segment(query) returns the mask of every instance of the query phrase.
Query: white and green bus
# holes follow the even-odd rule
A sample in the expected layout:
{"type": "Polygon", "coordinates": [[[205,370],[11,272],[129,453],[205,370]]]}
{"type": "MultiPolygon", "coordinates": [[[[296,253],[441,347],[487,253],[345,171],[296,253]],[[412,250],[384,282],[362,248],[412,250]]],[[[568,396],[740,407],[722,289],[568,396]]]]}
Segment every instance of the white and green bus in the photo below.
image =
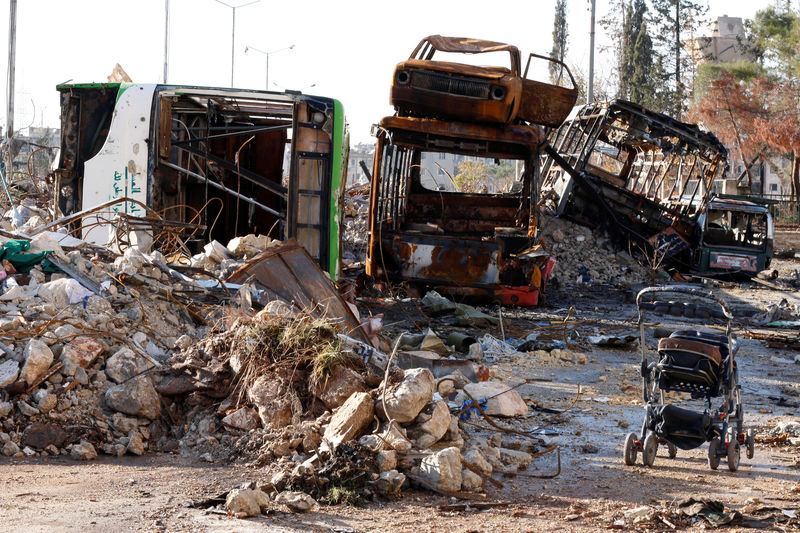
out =
{"type": "Polygon", "coordinates": [[[114,219],[157,216],[177,226],[191,224],[196,230],[186,244],[194,253],[212,238],[226,244],[231,237],[257,232],[280,240],[295,238],[335,280],[338,274],[343,190],[345,183],[348,152],[348,137],[343,108],[338,100],[289,91],[279,92],[169,85],[109,83],[105,84],[65,84],[57,87],[61,94],[61,151],[57,180],[57,203],[63,215],[83,212],[117,199],[130,198],[78,220],[83,240],[106,244],[116,231],[114,219]]]}

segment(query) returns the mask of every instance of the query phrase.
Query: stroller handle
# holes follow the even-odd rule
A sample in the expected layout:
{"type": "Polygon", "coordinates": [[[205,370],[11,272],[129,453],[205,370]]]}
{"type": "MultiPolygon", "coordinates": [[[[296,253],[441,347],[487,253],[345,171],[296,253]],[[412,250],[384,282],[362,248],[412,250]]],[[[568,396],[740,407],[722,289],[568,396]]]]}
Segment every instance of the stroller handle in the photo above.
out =
{"type": "Polygon", "coordinates": [[[732,320],[733,316],[727,307],[725,302],[710,292],[700,290],[694,287],[678,286],[668,286],[664,287],[646,287],[637,293],[636,302],[638,308],[641,304],[643,296],[656,293],[672,293],[689,295],[695,298],[711,301],[717,304],[721,307],[723,313],[728,320],[732,320]]]}

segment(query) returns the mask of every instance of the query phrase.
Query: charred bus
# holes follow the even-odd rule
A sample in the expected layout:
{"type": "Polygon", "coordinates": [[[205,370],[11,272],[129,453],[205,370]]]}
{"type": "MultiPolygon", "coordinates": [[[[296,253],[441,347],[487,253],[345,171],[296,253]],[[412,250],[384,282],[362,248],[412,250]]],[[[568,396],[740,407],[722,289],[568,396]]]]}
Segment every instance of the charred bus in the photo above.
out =
{"type": "Polygon", "coordinates": [[[674,268],[680,272],[717,275],[728,274],[752,277],[769,265],[772,254],[772,220],[766,208],[753,203],[714,198],[711,182],[723,176],[728,151],[712,133],[702,131],[697,125],[682,122],[627,101],[616,100],[576,107],[560,127],[549,134],[547,156],[542,161],[542,194],[550,199],[553,213],[589,227],[604,226],[636,248],[650,255],[651,264],[674,268]]]}
{"type": "Polygon", "coordinates": [[[193,253],[213,238],[224,243],[234,236],[258,232],[276,239],[295,238],[333,278],[339,272],[340,227],[348,151],[348,135],[342,105],[337,100],[288,91],[283,93],[235,89],[166,85],[110,83],[61,85],[61,155],[57,176],[58,206],[64,215],[86,211],[106,203],[110,206],[78,219],[83,239],[105,245],[125,222],[137,227],[150,225],[150,235],[166,227],[185,232],[186,246],[193,253]]]}

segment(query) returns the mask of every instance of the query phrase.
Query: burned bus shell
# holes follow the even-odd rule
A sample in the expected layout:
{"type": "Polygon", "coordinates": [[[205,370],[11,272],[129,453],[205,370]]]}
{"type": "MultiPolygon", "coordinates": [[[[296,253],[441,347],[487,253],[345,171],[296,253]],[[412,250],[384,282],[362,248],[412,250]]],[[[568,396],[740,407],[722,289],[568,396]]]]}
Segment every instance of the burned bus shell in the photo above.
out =
{"type": "Polygon", "coordinates": [[[296,238],[334,278],[338,273],[342,192],[347,163],[348,141],[342,105],[334,99],[300,94],[232,89],[146,84],[73,84],[60,86],[62,125],[61,158],[57,174],[58,205],[65,216],[120,198],[133,199],[81,219],[82,238],[104,244],[113,239],[121,224],[159,226],[148,233],[157,240],[164,227],[181,232],[192,254],[213,238],[224,243],[234,236],[257,232],[278,239],[296,238]]]}
{"type": "Polygon", "coordinates": [[[537,162],[545,131],[537,126],[511,125],[500,127],[429,119],[394,116],[385,118],[379,123],[371,187],[369,222],[370,237],[367,255],[367,274],[373,277],[416,282],[452,295],[488,297],[506,304],[536,305],[555,261],[538,245],[536,240],[537,162]],[[431,154],[438,158],[451,154],[469,158],[519,161],[522,167],[521,179],[506,191],[462,192],[455,187],[451,175],[444,178],[450,185],[424,186],[422,157],[431,154]]]}

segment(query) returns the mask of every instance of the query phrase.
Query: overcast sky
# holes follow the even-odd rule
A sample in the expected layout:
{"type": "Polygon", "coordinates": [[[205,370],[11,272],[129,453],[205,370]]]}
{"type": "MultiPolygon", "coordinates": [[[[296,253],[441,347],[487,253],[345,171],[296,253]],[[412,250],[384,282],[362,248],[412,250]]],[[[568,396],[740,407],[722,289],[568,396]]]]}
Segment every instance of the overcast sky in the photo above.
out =
{"type": "MultiPolygon", "coordinates": [[[[235,87],[265,89],[265,55],[244,50],[247,45],[269,52],[294,45],[293,49],[280,51],[270,56],[270,90],[300,89],[308,93],[334,97],[343,102],[350,126],[352,143],[370,142],[370,125],[393,111],[387,100],[394,64],[405,59],[423,36],[435,34],[473,37],[512,43],[524,52],[548,53],[552,45],[552,29],[555,0],[501,1],[471,0],[404,0],[397,2],[342,0],[338,2],[314,0],[283,2],[265,0],[236,10],[235,59],[235,87]]],[[[77,82],[103,82],[119,62],[136,83],[163,81],[165,0],[18,0],[15,130],[31,125],[59,126],[58,83],[70,80],[77,82]]],[[[231,9],[213,0],[170,0],[169,83],[229,87],[231,66],[231,9]]],[[[568,0],[569,49],[567,62],[588,72],[589,0],[568,0]]],[[[710,0],[709,18],[724,15],[751,18],[756,11],[772,3],[768,0],[710,0]]],[[[0,0],[0,55],[3,67],[7,67],[9,1],[0,0]]],[[[599,52],[596,61],[600,74],[608,70],[609,52],[599,52]]],[[[608,0],[597,0],[597,19],[605,16],[608,0]]],[[[609,41],[598,25],[598,43],[609,41]]],[[[251,0],[224,0],[231,5],[242,5],[251,0]]],[[[2,77],[2,96],[6,94],[6,75],[2,77]]],[[[0,124],[7,122],[4,104],[0,124]]]]}

